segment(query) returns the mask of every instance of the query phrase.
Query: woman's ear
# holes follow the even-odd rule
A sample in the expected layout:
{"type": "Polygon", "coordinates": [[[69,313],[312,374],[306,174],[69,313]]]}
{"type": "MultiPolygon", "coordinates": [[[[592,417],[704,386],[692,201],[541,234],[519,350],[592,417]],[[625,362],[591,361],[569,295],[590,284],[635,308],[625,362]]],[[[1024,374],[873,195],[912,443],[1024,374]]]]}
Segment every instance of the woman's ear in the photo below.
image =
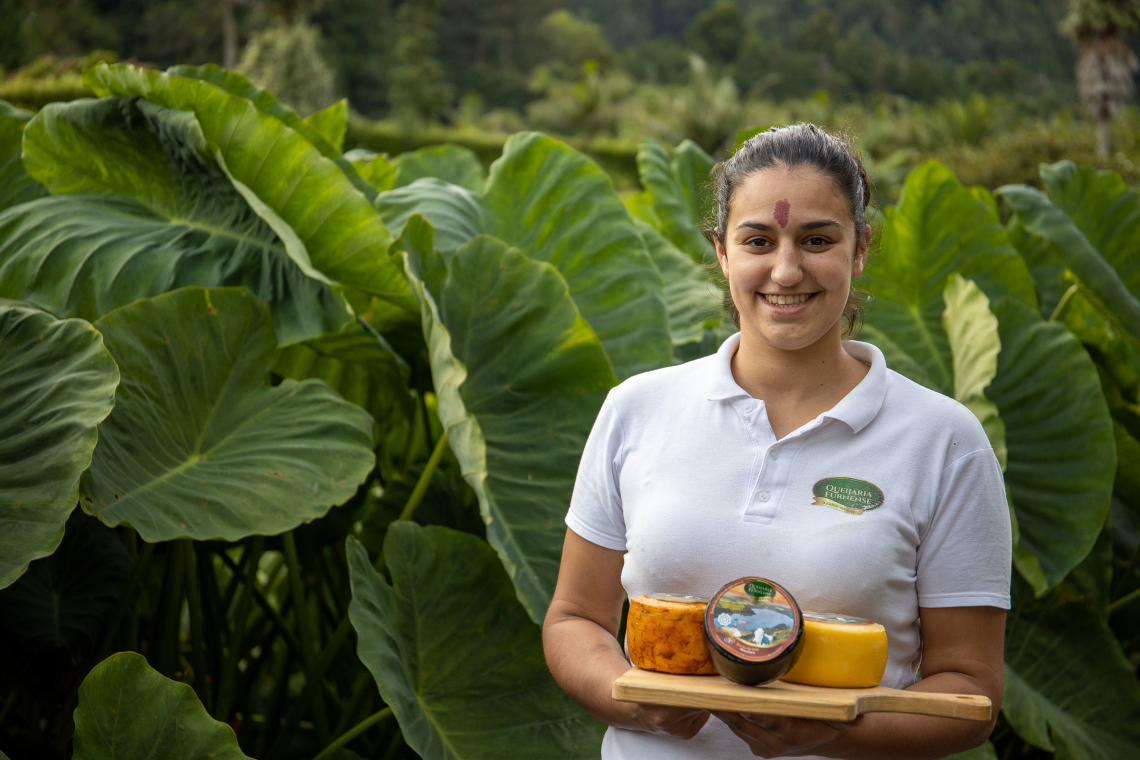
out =
{"type": "Polygon", "coordinates": [[[728,263],[726,250],[719,235],[714,231],[712,236],[719,265],[722,272],[726,280],[729,278],[728,263]]]}
{"type": "Polygon", "coordinates": [[[866,263],[873,235],[870,226],[866,224],[862,238],[857,246],[853,263],[852,276],[854,278],[861,276],[866,263]]]}

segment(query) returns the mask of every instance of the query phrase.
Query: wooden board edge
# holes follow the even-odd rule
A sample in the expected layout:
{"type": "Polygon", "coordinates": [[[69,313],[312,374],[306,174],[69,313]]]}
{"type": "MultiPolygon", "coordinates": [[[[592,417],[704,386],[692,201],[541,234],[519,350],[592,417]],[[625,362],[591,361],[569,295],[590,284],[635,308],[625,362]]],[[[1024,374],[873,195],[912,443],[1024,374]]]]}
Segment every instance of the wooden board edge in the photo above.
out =
{"type": "Polygon", "coordinates": [[[901,712],[931,716],[977,721],[989,721],[992,716],[992,703],[989,698],[978,695],[947,694],[911,691],[905,703],[893,694],[870,694],[859,697],[859,712],[901,712]]]}
{"type": "Polygon", "coordinates": [[[802,718],[841,721],[854,720],[858,715],[858,705],[853,701],[846,704],[817,704],[783,701],[777,696],[767,697],[763,691],[756,690],[757,694],[728,694],[716,695],[672,692],[646,687],[636,684],[622,683],[620,679],[613,684],[612,695],[615,700],[678,707],[689,707],[698,709],[763,714],[802,718]]]}

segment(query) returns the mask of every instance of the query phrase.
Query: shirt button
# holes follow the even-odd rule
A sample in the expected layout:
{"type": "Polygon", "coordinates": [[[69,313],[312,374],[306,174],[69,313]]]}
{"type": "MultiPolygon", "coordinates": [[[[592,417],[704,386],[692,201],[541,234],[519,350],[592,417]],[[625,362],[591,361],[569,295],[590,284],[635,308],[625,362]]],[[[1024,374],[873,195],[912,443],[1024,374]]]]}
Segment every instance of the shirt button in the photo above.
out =
{"type": "Polygon", "coordinates": [[[743,411],[746,413],[751,413],[753,409],[753,405],[750,403],[746,403],[743,407],[743,411]]]}
{"type": "Polygon", "coordinates": [[[769,494],[767,491],[763,491],[758,494],[759,501],[763,502],[767,502],[769,499],[769,494]]]}
{"type": "Polygon", "coordinates": [[[773,460],[777,460],[779,456],[779,452],[777,450],[773,449],[772,449],[769,454],[771,459],[773,460]]]}

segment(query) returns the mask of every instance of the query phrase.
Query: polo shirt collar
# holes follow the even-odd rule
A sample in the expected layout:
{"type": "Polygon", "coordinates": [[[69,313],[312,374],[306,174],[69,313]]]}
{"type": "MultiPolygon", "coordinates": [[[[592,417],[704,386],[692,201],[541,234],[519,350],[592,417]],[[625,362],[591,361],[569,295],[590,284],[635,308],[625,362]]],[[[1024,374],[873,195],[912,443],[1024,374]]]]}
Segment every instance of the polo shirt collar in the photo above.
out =
{"type": "MultiPolygon", "coordinates": [[[[882,351],[872,344],[851,340],[842,342],[844,349],[854,358],[871,365],[866,377],[834,407],[821,416],[845,422],[855,432],[859,432],[877,416],[885,399],[887,383],[887,368],[882,351]]],[[[739,345],[740,332],[726,339],[712,359],[707,386],[707,398],[714,401],[750,397],[736,382],[731,372],[731,360],[739,345]]]]}

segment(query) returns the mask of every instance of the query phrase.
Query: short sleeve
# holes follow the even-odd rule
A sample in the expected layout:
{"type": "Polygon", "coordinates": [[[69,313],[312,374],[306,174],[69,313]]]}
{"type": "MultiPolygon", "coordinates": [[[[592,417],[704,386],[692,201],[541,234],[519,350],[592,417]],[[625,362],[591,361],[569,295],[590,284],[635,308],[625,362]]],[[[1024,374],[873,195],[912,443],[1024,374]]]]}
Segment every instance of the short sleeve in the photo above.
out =
{"type": "Polygon", "coordinates": [[[946,466],[942,473],[937,503],[917,552],[917,587],[919,607],[991,606],[1009,609],[1012,553],[1012,532],[1004,482],[996,456],[990,448],[984,448],[963,456],[946,466]]]}
{"type": "Polygon", "coordinates": [[[606,548],[622,551],[626,550],[625,526],[619,485],[621,461],[624,451],[624,430],[612,390],[601,409],[585,446],[578,470],[566,523],[573,532],[591,542],[606,548]]]}

